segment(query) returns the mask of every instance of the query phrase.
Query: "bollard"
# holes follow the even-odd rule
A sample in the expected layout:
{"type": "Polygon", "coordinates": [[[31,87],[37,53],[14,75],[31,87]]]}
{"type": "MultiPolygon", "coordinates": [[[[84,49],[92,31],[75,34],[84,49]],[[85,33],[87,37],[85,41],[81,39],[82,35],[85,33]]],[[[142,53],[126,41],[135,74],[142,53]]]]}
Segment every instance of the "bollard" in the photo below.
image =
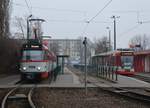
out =
{"type": "Polygon", "coordinates": [[[108,67],[107,65],[106,77],[107,79],[108,77],[108,67]]]}
{"type": "Polygon", "coordinates": [[[104,78],[106,78],[106,73],[107,69],[106,71],[107,67],[106,65],[105,68],[104,78]]]}
{"type": "Polygon", "coordinates": [[[118,67],[116,67],[115,71],[116,77],[116,81],[118,81],[118,74],[117,73],[118,67]]]}
{"type": "Polygon", "coordinates": [[[101,68],[101,72],[100,76],[102,76],[102,65],[101,68]]]}
{"type": "Polygon", "coordinates": [[[104,77],[105,79],[106,77],[106,67],[108,66],[105,66],[104,77]]]}
{"type": "Polygon", "coordinates": [[[107,78],[107,66],[105,66],[105,78],[107,78]]]}
{"type": "Polygon", "coordinates": [[[108,68],[108,77],[110,80],[110,65],[108,68]]]}
{"type": "Polygon", "coordinates": [[[103,77],[105,77],[105,65],[104,68],[103,77]]]}
{"type": "Polygon", "coordinates": [[[101,64],[100,66],[100,77],[101,75],[101,64]]]}
{"type": "Polygon", "coordinates": [[[112,80],[114,80],[114,65],[112,68],[112,80]]]}
{"type": "Polygon", "coordinates": [[[105,67],[103,65],[102,77],[104,77],[104,75],[105,67]]]}
{"type": "Polygon", "coordinates": [[[99,75],[99,64],[98,66],[98,77],[99,75]]]}

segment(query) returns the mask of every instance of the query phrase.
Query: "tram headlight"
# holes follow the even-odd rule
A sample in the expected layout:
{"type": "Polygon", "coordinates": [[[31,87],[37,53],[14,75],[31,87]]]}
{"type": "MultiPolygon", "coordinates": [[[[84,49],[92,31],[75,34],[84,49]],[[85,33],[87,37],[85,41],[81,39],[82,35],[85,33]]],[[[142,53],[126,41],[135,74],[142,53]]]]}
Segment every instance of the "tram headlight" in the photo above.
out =
{"type": "Polygon", "coordinates": [[[27,68],[25,67],[23,67],[24,72],[27,68]]]}
{"type": "Polygon", "coordinates": [[[41,67],[37,67],[37,70],[41,70],[41,67]]]}

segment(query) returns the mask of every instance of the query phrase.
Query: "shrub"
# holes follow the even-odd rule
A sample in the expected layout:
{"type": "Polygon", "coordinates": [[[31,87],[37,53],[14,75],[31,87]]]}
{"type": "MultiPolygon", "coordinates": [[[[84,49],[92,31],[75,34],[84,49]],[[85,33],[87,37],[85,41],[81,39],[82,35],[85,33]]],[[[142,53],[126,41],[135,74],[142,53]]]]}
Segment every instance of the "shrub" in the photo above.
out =
{"type": "Polygon", "coordinates": [[[1,38],[0,41],[0,62],[1,60],[0,65],[0,74],[6,74],[10,73],[11,74],[18,73],[19,71],[19,56],[20,46],[21,46],[20,42],[14,39],[7,39],[1,38]]]}

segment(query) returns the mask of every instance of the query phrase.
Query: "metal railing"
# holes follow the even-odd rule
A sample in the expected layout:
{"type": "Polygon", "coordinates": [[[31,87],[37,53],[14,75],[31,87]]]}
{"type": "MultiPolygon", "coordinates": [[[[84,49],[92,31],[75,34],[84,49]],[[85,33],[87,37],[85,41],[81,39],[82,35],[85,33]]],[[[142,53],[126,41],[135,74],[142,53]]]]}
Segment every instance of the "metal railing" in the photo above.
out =
{"type": "Polygon", "coordinates": [[[103,77],[101,78],[107,79],[113,81],[117,81],[118,79],[118,75],[116,73],[118,68],[114,66],[107,66],[103,65],[105,66],[101,65],[98,65],[96,70],[98,78],[99,77],[103,77]]]}

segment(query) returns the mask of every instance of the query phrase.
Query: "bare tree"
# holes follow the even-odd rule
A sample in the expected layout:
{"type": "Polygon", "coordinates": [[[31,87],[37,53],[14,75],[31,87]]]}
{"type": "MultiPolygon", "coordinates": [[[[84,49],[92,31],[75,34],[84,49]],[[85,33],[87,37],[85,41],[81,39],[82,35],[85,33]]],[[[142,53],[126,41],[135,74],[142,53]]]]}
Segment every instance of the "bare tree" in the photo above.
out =
{"type": "MultiPolygon", "coordinates": [[[[91,57],[93,53],[94,45],[92,41],[88,38],[87,39],[87,53],[86,51],[87,57],[87,62],[89,62],[90,58],[91,57]]],[[[80,55],[80,60],[81,64],[84,64],[85,60],[83,59],[85,59],[84,55],[85,57],[84,50],[85,52],[83,42],[84,41],[84,37],[78,37],[79,40],[81,40],[81,43],[79,43],[80,55]]]]}
{"type": "Polygon", "coordinates": [[[109,41],[107,37],[105,36],[99,39],[95,40],[95,44],[94,42],[95,46],[95,54],[96,54],[109,51],[109,50],[113,47],[109,48],[109,41]]]}
{"type": "Polygon", "coordinates": [[[3,38],[8,38],[9,36],[9,12],[10,4],[10,0],[0,0],[0,32],[1,36],[0,37],[3,38]]]}
{"type": "Polygon", "coordinates": [[[135,47],[137,46],[140,47],[141,50],[145,50],[149,48],[150,46],[149,47],[150,41],[149,37],[144,34],[145,35],[137,35],[132,38],[131,39],[129,43],[131,45],[135,47]]]}
{"type": "Polygon", "coordinates": [[[24,18],[20,17],[15,16],[17,17],[15,17],[15,22],[14,23],[16,27],[17,27],[19,32],[16,32],[19,34],[23,34],[19,36],[21,37],[18,38],[25,39],[26,31],[26,22],[24,18]],[[20,33],[20,32],[21,32],[22,33],[20,33]]]}
{"type": "Polygon", "coordinates": [[[59,47],[58,43],[54,42],[52,43],[50,43],[50,50],[54,52],[55,55],[56,53],[56,56],[59,51],[59,47]]]}

